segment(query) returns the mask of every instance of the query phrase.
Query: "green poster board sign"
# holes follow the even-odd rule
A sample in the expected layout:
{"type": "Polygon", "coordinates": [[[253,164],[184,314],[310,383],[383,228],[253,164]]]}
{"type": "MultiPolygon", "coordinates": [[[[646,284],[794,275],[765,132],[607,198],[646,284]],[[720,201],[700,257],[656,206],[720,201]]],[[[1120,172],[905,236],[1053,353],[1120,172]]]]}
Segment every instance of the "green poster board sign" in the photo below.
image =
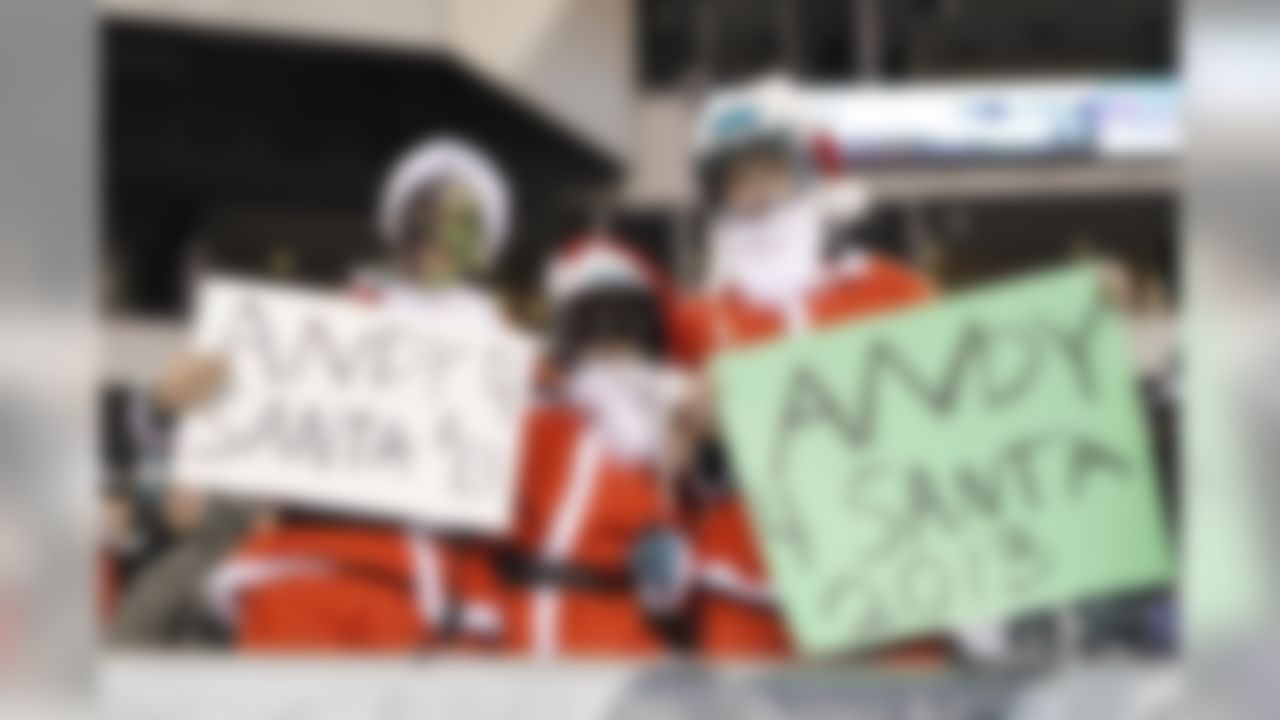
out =
{"type": "Polygon", "coordinates": [[[792,635],[805,652],[820,654],[863,648],[971,623],[985,622],[1086,597],[1168,581],[1173,568],[1138,391],[1120,319],[1106,302],[1093,269],[1082,267],[1030,277],[936,303],[722,356],[715,366],[720,418],[792,635]]]}

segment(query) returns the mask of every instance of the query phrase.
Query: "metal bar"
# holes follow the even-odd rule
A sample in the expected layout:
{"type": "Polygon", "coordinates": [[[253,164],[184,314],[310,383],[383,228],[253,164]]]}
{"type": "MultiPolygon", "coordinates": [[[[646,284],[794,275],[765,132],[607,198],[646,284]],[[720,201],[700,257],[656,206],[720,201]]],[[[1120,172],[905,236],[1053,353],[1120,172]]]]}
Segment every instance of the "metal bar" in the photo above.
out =
{"type": "Polygon", "coordinates": [[[853,36],[857,38],[856,51],[855,75],[865,81],[879,80],[883,73],[883,40],[885,32],[881,0],[850,0],[853,23],[853,36]]]}

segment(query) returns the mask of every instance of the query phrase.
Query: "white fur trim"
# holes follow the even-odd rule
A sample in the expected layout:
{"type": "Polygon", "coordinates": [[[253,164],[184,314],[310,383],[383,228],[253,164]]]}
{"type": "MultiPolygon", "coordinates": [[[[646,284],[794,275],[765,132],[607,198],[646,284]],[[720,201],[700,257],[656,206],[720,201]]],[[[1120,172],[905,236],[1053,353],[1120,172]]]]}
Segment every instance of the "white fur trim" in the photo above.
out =
{"type": "Polygon", "coordinates": [[[755,605],[771,607],[775,604],[773,594],[766,584],[753,580],[741,572],[730,562],[718,558],[701,562],[697,575],[697,580],[699,584],[709,590],[755,605]]]}
{"type": "MultiPolygon", "coordinates": [[[[603,450],[602,442],[592,433],[586,431],[579,440],[570,472],[567,493],[560,503],[540,553],[540,558],[549,563],[563,562],[570,554],[580,532],[599,477],[603,450]]],[[[534,655],[543,659],[558,656],[560,643],[561,597],[559,588],[544,583],[536,587],[531,605],[534,655]]]]}
{"type": "Polygon", "coordinates": [[[459,620],[461,628],[466,633],[490,637],[498,635],[503,627],[502,617],[497,607],[491,603],[473,601],[462,604],[459,611],[460,615],[459,620]]]}
{"type": "Polygon", "coordinates": [[[239,618],[239,601],[245,592],[281,579],[306,575],[321,575],[332,571],[332,566],[322,561],[305,557],[276,557],[272,558],[239,558],[223,563],[207,578],[204,588],[205,600],[218,618],[229,627],[235,627],[239,618]]]}
{"type": "Polygon", "coordinates": [[[703,104],[695,124],[693,144],[696,156],[707,157],[766,135],[783,135],[795,137],[807,137],[813,130],[812,114],[803,95],[792,81],[782,75],[773,75],[746,83],[728,87],[716,92],[703,104]],[[726,124],[732,124],[733,116],[742,116],[744,128],[725,136],[726,124]]]}
{"type": "Polygon", "coordinates": [[[823,184],[817,191],[820,204],[827,219],[832,222],[849,223],[865,219],[874,207],[874,200],[870,186],[861,180],[843,179],[823,184]]]}
{"type": "Polygon", "coordinates": [[[653,290],[651,280],[636,262],[622,251],[605,244],[593,244],[567,257],[559,258],[552,264],[547,284],[548,295],[554,304],[562,304],[592,289],[630,287],[645,290],[653,290]]]}
{"type": "Polygon", "coordinates": [[[405,538],[413,569],[412,585],[416,604],[423,618],[435,627],[440,627],[445,620],[447,609],[442,564],[436,544],[428,538],[418,534],[409,533],[405,538]]]}
{"type": "Polygon", "coordinates": [[[396,164],[383,188],[377,218],[378,229],[385,242],[394,242],[400,220],[414,196],[426,184],[448,178],[465,186],[476,196],[480,208],[489,258],[495,256],[503,245],[509,232],[511,209],[510,191],[497,167],[481,150],[457,138],[443,137],[425,141],[411,148],[396,164]]]}
{"type": "Polygon", "coordinates": [[[866,251],[854,250],[843,254],[836,258],[834,264],[836,275],[843,279],[858,278],[868,274],[872,262],[866,251]]]}

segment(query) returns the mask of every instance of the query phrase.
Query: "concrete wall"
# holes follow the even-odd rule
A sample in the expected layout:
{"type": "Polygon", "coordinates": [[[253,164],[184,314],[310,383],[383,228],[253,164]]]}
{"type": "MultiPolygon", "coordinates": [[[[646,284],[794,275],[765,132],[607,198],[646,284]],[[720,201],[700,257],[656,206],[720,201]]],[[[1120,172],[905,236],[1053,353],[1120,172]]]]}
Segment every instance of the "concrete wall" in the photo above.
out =
{"type": "Polygon", "coordinates": [[[647,207],[685,206],[693,202],[695,191],[692,154],[692,126],[694,111],[691,101],[673,94],[649,93],[637,98],[633,116],[627,166],[628,172],[621,199],[624,205],[647,207]]]}
{"type": "Polygon", "coordinates": [[[447,0],[98,0],[100,7],[108,16],[177,23],[222,29],[309,37],[343,42],[426,49],[437,45],[441,40],[447,0]]]}
{"type": "Polygon", "coordinates": [[[630,0],[454,0],[449,7],[446,30],[453,50],[470,65],[531,102],[550,115],[565,122],[616,157],[626,159],[631,133],[634,90],[632,13],[630,0]]]}

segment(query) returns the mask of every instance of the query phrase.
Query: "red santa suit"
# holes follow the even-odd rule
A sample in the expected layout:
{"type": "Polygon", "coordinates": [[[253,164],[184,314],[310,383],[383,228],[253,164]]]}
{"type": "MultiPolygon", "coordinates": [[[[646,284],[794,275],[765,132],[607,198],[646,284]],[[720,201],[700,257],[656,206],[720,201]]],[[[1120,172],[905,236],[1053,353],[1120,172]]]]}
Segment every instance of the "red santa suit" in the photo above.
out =
{"type": "MultiPolygon", "coordinates": [[[[218,614],[235,630],[238,646],[247,650],[393,651],[448,646],[456,648],[495,645],[501,633],[501,590],[488,543],[416,529],[354,521],[303,518],[290,520],[250,538],[210,578],[209,592],[218,614]]],[[[500,322],[497,308],[478,291],[455,289],[433,298],[395,285],[366,281],[358,284],[354,294],[363,301],[385,304],[423,318],[441,318],[442,322],[475,323],[500,322]]]]}
{"type": "MultiPolygon", "coordinates": [[[[206,590],[214,608],[234,632],[238,646],[245,650],[379,652],[495,644],[501,633],[501,588],[486,544],[414,528],[329,517],[302,518],[294,517],[248,538],[209,578],[206,590]]],[[[412,149],[393,171],[383,193],[378,222],[388,240],[392,240],[397,219],[409,209],[420,187],[445,177],[470,187],[478,198],[491,256],[507,227],[507,198],[497,173],[477,151],[455,140],[436,140],[412,149]]],[[[357,279],[352,297],[431,323],[466,325],[506,322],[493,299],[481,292],[464,286],[428,291],[386,278],[371,276],[357,279]]]]}
{"type": "Polygon", "coordinates": [[[113,618],[119,603],[120,588],[119,567],[117,561],[108,550],[98,550],[96,556],[96,602],[98,621],[104,625],[109,624],[113,618]]]}
{"type": "Polygon", "coordinates": [[[455,638],[454,613],[471,611],[469,631],[482,634],[499,630],[496,604],[489,604],[487,627],[481,626],[485,606],[465,601],[469,557],[455,546],[428,535],[352,523],[322,522],[311,524],[296,521],[250,538],[214,576],[210,590],[218,614],[235,628],[238,648],[256,651],[319,651],[372,652],[407,651],[436,647],[455,638]]]}
{"type": "MultiPolygon", "coordinates": [[[[836,211],[849,221],[865,210],[869,199],[856,183],[816,185],[812,178],[820,173],[833,179],[843,171],[839,150],[793,84],[777,76],[720,93],[706,104],[696,125],[695,148],[709,195],[717,205],[709,230],[711,256],[708,294],[688,300],[682,308],[678,346],[683,358],[697,366],[721,350],[772,341],[811,329],[855,321],[860,317],[889,311],[921,301],[929,295],[928,285],[911,272],[887,260],[859,253],[833,262],[825,259],[829,237],[826,225],[836,211]],[[753,192],[734,195],[734,186],[750,189],[752,184],[734,183],[733,157],[764,156],[777,166],[795,168],[791,178],[794,190],[785,197],[757,203],[753,192]]],[[[744,500],[728,488],[695,500],[689,524],[695,547],[698,592],[694,598],[699,640],[705,654],[728,657],[778,657],[791,649],[756,544],[744,500]]]]}
{"type": "MultiPolygon", "coordinates": [[[[681,309],[679,349],[683,358],[697,367],[721,350],[767,342],[808,329],[836,325],[918,303],[930,296],[929,284],[899,264],[866,254],[855,254],[828,265],[800,291],[780,302],[757,298],[732,286],[688,300],[681,309]]],[[[702,591],[695,602],[700,646],[705,654],[721,657],[777,657],[790,652],[790,643],[772,595],[767,573],[755,540],[745,502],[737,493],[729,493],[707,501],[694,512],[690,530],[695,547],[697,584],[702,591]]]]}
{"type": "MultiPolygon", "coordinates": [[[[656,469],[662,418],[642,412],[631,414],[632,405],[620,386],[630,381],[615,375],[592,377],[589,369],[573,368],[551,382],[551,399],[533,412],[528,426],[516,531],[509,558],[508,577],[513,577],[507,603],[507,645],[512,651],[544,658],[581,655],[642,657],[661,652],[664,644],[646,616],[646,602],[630,568],[632,553],[645,534],[673,528],[672,510],[656,469]]],[[[647,292],[655,292],[653,270],[623,247],[594,238],[575,245],[556,260],[551,275],[551,300],[559,305],[594,287],[635,283],[647,292]]],[[[654,386],[650,398],[664,394],[664,389],[654,386]]]]}
{"type": "Polygon", "coordinates": [[[629,555],[638,537],[672,522],[669,509],[651,467],[617,458],[580,410],[572,407],[550,405],[536,411],[531,418],[515,544],[519,578],[512,583],[507,599],[507,647],[515,652],[543,657],[579,655],[645,656],[660,652],[663,644],[650,625],[628,571],[629,555]]]}

